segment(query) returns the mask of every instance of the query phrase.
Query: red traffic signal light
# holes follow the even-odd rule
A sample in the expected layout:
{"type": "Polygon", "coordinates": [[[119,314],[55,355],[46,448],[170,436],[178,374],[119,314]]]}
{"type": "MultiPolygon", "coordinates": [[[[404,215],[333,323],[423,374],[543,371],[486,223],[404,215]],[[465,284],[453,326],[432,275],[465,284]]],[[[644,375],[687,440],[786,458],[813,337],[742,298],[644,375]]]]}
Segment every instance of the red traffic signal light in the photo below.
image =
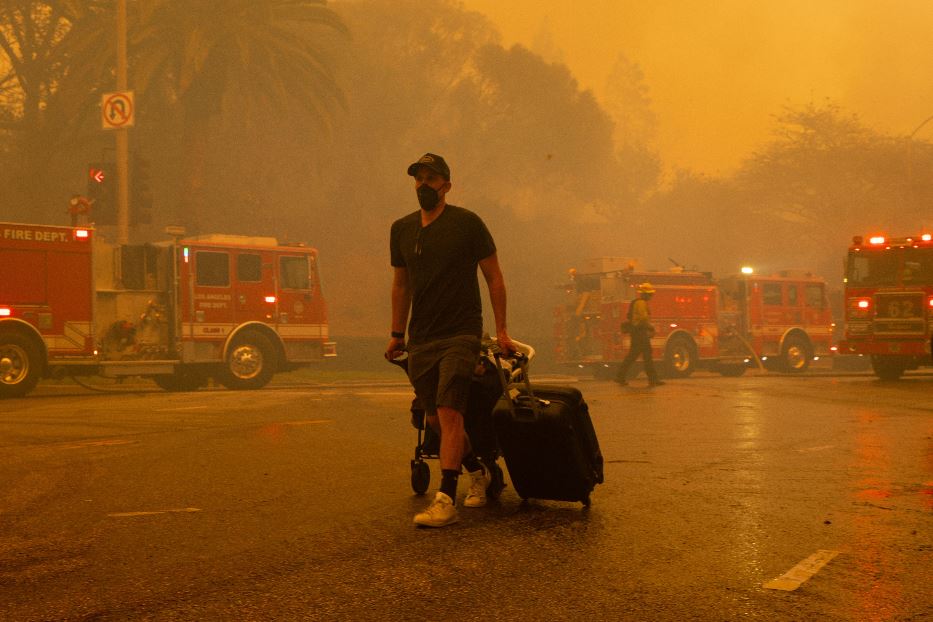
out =
{"type": "Polygon", "coordinates": [[[87,196],[92,201],[91,214],[91,219],[99,225],[116,225],[117,214],[116,187],[116,176],[111,173],[116,169],[113,162],[93,162],[88,165],[87,196]]]}

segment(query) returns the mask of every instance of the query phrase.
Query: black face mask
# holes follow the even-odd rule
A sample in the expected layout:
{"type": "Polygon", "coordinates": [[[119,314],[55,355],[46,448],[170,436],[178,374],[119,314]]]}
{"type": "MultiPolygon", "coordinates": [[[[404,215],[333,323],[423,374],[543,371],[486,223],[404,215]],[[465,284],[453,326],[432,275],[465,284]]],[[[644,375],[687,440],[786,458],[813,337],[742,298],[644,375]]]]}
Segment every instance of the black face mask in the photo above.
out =
{"type": "Polygon", "coordinates": [[[426,184],[419,186],[416,191],[419,204],[422,209],[429,212],[434,210],[438,205],[440,199],[438,191],[426,184]]]}

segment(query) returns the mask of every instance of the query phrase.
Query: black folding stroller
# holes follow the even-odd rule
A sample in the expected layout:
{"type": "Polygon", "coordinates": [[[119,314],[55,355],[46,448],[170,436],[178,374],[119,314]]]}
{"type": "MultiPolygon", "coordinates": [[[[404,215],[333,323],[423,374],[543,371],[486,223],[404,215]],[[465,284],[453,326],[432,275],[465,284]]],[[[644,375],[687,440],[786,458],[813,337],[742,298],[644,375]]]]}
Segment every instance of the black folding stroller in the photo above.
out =
{"type": "MultiPolygon", "coordinates": [[[[491,478],[486,497],[497,499],[505,486],[503,471],[498,463],[501,453],[493,425],[492,416],[493,409],[504,391],[495,358],[499,348],[494,340],[483,340],[481,356],[473,377],[466,411],[464,415],[464,424],[474,452],[483,464],[491,478]]],[[[425,411],[415,397],[411,405],[411,424],[417,431],[417,440],[411,465],[411,488],[417,494],[424,494],[429,488],[431,474],[427,459],[438,459],[440,438],[433,428],[426,424],[425,411]]],[[[407,370],[407,357],[390,361],[407,370]]],[[[515,368],[517,373],[524,368],[515,368]]]]}

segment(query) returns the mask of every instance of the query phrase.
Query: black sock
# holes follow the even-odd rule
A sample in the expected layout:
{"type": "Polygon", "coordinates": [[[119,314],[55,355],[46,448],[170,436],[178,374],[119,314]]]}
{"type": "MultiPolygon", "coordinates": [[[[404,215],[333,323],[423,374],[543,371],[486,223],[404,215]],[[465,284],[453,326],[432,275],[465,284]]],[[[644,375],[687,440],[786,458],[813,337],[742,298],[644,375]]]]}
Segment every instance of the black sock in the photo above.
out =
{"type": "Polygon", "coordinates": [[[439,491],[449,496],[455,502],[459,474],[459,470],[449,469],[442,469],[442,478],[439,491]]]}
{"type": "Polygon", "coordinates": [[[475,454],[471,450],[471,452],[463,457],[462,462],[463,467],[465,468],[467,472],[474,472],[483,468],[482,464],[480,462],[475,454]]]}

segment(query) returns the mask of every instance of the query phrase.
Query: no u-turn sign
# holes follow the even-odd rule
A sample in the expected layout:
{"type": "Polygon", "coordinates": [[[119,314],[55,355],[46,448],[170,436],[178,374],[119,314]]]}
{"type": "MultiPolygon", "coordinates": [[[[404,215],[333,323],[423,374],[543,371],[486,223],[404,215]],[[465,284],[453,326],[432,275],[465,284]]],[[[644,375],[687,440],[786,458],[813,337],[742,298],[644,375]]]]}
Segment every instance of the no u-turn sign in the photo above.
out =
{"type": "Polygon", "coordinates": [[[135,118],[134,107],[134,99],[132,90],[123,92],[106,93],[102,95],[101,105],[102,123],[103,129],[119,129],[133,126],[135,118]]]}

